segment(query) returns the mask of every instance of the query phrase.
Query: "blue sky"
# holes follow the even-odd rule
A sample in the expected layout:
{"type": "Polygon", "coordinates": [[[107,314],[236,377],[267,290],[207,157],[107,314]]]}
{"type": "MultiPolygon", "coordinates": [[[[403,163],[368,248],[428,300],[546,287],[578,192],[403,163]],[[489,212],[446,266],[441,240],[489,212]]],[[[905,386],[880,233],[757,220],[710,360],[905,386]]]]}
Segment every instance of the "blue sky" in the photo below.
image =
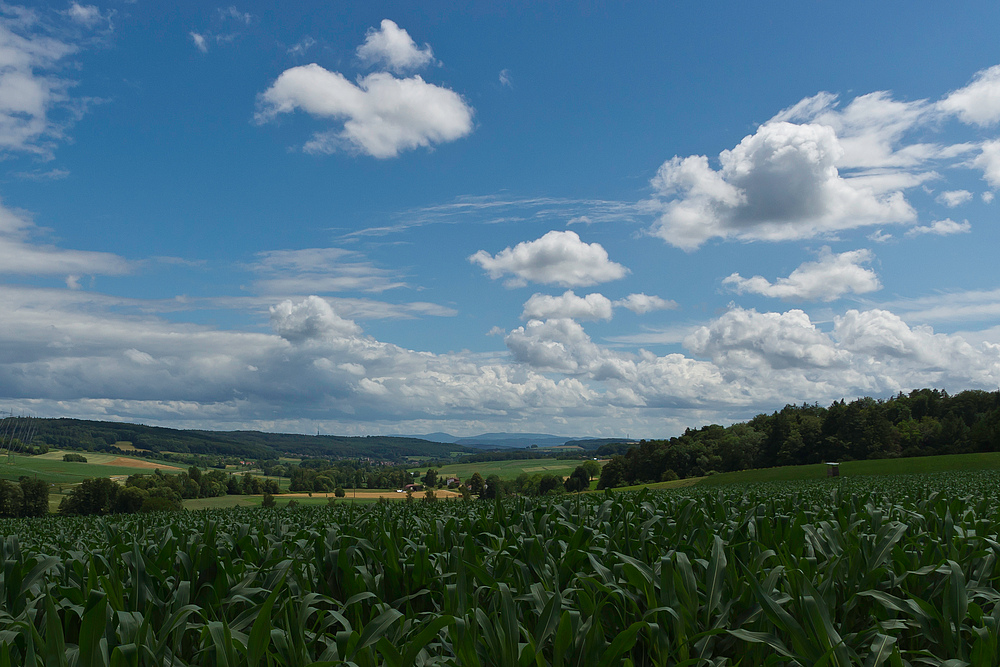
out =
{"type": "Polygon", "coordinates": [[[663,437],[710,422],[727,423],[793,403],[888,395],[920,387],[996,389],[1000,383],[1000,287],[995,268],[1000,168],[1000,5],[981,1],[943,12],[937,3],[731,3],[714,6],[674,3],[422,3],[160,4],[140,3],[3,5],[0,14],[0,409],[41,416],[125,420],[182,427],[361,434],[518,431],[573,435],[663,437]]]}

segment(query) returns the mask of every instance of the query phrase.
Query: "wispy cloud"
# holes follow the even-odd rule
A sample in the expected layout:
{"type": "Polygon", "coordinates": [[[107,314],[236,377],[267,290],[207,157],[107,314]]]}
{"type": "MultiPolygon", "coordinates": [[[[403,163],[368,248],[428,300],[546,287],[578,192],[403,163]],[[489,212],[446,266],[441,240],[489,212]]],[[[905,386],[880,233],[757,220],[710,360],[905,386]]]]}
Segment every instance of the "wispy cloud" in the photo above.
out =
{"type": "Polygon", "coordinates": [[[66,283],[71,287],[77,286],[80,275],[122,275],[132,271],[132,263],[113,253],[64,249],[41,241],[45,231],[34,225],[26,212],[0,206],[0,274],[34,276],[57,275],[67,275],[73,278],[66,283]]]}
{"type": "Polygon", "coordinates": [[[389,215],[388,224],[359,229],[344,234],[341,239],[347,241],[365,237],[375,237],[397,234],[413,228],[443,224],[495,224],[533,222],[545,222],[569,225],[580,223],[630,223],[639,221],[644,215],[643,205],[639,203],[596,199],[574,199],[550,197],[524,198],[489,195],[482,196],[470,195],[457,198],[451,203],[407,210],[389,215]]]}
{"type": "Polygon", "coordinates": [[[43,171],[37,170],[26,172],[18,172],[13,175],[21,180],[38,181],[45,181],[60,180],[69,176],[70,172],[65,169],[56,168],[43,171]]]}
{"type": "Polygon", "coordinates": [[[189,34],[196,48],[203,53],[207,53],[208,49],[206,37],[202,34],[191,31],[189,34]]]}
{"type": "Polygon", "coordinates": [[[316,45],[316,40],[309,36],[306,36],[295,44],[287,49],[288,53],[296,57],[303,57],[312,47],[316,45]]]}
{"type": "Polygon", "coordinates": [[[259,253],[259,262],[249,267],[263,277],[253,283],[261,293],[276,295],[309,295],[348,291],[380,292],[407,286],[406,282],[400,279],[395,271],[379,268],[367,260],[358,252],[336,248],[311,248],[298,250],[278,250],[259,253]]]}
{"type": "Polygon", "coordinates": [[[1000,318],[1000,288],[989,290],[964,290],[948,291],[917,298],[896,300],[883,302],[878,306],[898,312],[905,321],[917,323],[945,323],[961,321],[990,321],[1000,318]]]}

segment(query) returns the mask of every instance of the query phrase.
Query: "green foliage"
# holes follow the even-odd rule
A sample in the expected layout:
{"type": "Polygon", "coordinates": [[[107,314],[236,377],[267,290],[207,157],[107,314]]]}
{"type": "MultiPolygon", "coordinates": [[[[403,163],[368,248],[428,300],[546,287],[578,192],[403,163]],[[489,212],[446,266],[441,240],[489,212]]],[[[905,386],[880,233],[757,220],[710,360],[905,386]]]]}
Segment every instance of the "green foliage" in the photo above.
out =
{"type": "Polygon", "coordinates": [[[38,517],[48,515],[48,500],[49,488],[48,484],[41,480],[24,477],[17,484],[4,480],[0,480],[0,517],[38,517]]]}
{"type": "Polygon", "coordinates": [[[65,462],[76,462],[87,463],[88,461],[86,457],[80,454],[76,453],[67,453],[63,455],[62,460],[65,462]]]}
{"type": "Polygon", "coordinates": [[[345,489],[342,487],[337,486],[334,491],[335,497],[340,498],[344,498],[346,495],[345,489]]]}
{"type": "Polygon", "coordinates": [[[502,482],[498,475],[489,475],[485,480],[481,496],[484,498],[491,499],[502,497],[505,495],[502,482]]]}
{"type": "Polygon", "coordinates": [[[338,487],[347,488],[399,489],[412,481],[410,473],[403,467],[395,466],[377,465],[357,460],[333,461],[321,459],[306,459],[297,466],[290,466],[288,473],[290,480],[289,491],[294,492],[315,492],[326,493],[334,490],[338,487]]]}
{"type": "Polygon", "coordinates": [[[858,665],[994,665],[1000,663],[1000,542],[1000,473],[992,472],[690,488],[672,492],[432,503],[337,504],[284,510],[249,508],[197,512],[0,520],[0,556],[5,564],[0,586],[0,665],[340,665],[858,665]]]}
{"type": "Polygon", "coordinates": [[[171,497],[165,493],[159,493],[154,496],[152,491],[149,496],[143,502],[139,512],[145,513],[164,512],[174,512],[179,511],[182,507],[180,499],[171,497]]]}
{"type": "Polygon", "coordinates": [[[469,480],[468,485],[471,493],[478,496],[482,496],[485,484],[485,480],[479,472],[475,472],[469,480]]]}
{"type": "Polygon", "coordinates": [[[119,490],[114,505],[113,511],[116,513],[134,513],[140,511],[150,497],[148,491],[134,486],[127,486],[119,490]]]}
{"type": "MultiPolygon", "coordinates": [[[[135,475],[128,477],[125,487],[108,478],[87,479],[60,502],[59,513],[71,515],[99,515],[161,511],[176,511],[182,509],[182,501],[186,498],[213,497],[225,494],[225,486],[219,481],[227,476],[220,471],[214,470],[200,476],[201,486],[185,472],[175,475],[135,475]],[[207,489],[208,495],[202,495],[207,489]]],[[[237,491],[247,489],[251,492],[271,494],[279,493],[275,480],[262,480],[246,474],[237,485],[237,491]]],[[[41,489],[35,488],[34,495],[28,494],[25,499],[35,498],[35,506],[42,507],[40,497],[44,491],[44,506],[47,512],[48,486],[41,482],[41,489]]],[[[0,482],[0,513],[2,513],[2,491],[4,482],[0,482]]]]}
{"type": "Polygon", "coordinates": [[[597,461],[591,460],[587,460],[582,463],[581,466],[588,475],[588,482],[594,478],[600,476],[601,470],[601,465],[597,461]]]}
{"type": "Polygon", "coordinates": [[[581,465],[576,468],[573,472],[564,482],[564,487],[567,492],[579,492],[589,489],[590,476],[585,468],[581,465]]]}
{"type": "Polygon", "coordinates": [[[60,502],[59,513],[71,515],[103,515],[110,514],[116,511],[117,507],[116,503],[121,487],[117,482],[107,478],[96,478],[85,480],[60,502]]]}
{"type": "Polygon", "coordinates": [[[512,481],[525,473],[530,477],[545,474],[560,476],[560,484],[562,478],[569,476],[575,468],[584,462],[580,459],[557,458],[559,459],[541,459],[535,460],[523,459],[472,464],[461,463],[444,465],[436,469],[438,479],[450,477],[471,481],[473,474],[478,472],[482,478],[495,474],[503,481],[512,481]]]}
{"type": "Polygon", "coordinates": [[[712,472],[724,472],[835,461],[870,460],[963,453],[1000,451],[1000,392],[967,391],[951,396],[940,390],[921,389],[882,400],[863,398],[850,402],[838,401],[826,409],[815,404],[789,405],[771,415],[761,414],[746,422],[726,427],[709,425],[668,440],[643,441],[623,454],[614,456],[602,470],[598,488],[609,488],[661,481],[670,470],[681,478],[704,476],[712,472]]]}

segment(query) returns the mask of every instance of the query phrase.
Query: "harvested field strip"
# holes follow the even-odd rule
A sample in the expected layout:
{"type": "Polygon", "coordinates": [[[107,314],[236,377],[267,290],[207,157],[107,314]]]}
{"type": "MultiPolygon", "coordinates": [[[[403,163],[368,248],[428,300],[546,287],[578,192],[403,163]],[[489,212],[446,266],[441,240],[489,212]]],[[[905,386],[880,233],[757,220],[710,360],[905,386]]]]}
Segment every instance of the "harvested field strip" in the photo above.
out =
{"type": "Polygon", "coordinates": [[[165,471],[169,470],[178,471],[184,470],[182,468],[175,466],[138,459],[123,457],[118,457],[106,463],[101,463],[101,465],[106,465],[122,467],[137,468],[150,470],[159,469],[165,471]]]}

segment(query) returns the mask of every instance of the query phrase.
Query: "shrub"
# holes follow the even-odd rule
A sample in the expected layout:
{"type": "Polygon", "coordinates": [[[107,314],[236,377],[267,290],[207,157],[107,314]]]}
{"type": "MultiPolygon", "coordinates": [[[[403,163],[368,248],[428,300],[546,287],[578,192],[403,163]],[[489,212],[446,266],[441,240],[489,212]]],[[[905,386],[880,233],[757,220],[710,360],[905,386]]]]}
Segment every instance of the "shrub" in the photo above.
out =
{"type": "Polygon", "coordinates": [[[177,503],[173,502],[168,498],[163,496],[150,496],[144,500],[140,510],[142,512],[151,512],[178,511],[177,503]]]}

